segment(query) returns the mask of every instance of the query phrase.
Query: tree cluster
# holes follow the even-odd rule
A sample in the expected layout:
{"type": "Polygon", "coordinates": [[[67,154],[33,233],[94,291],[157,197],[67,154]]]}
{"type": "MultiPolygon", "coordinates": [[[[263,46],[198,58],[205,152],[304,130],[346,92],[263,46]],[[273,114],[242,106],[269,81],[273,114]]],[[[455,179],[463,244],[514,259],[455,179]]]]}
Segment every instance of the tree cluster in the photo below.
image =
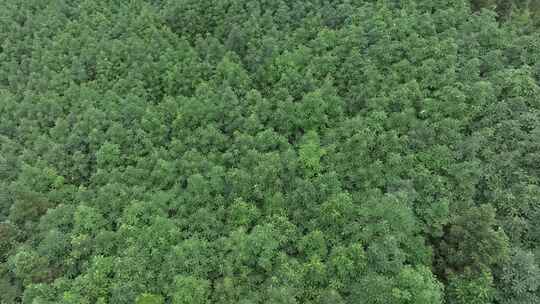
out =
{"type": "Polygon", "coordinates": [[[535,28],[535,1],[517,1],[507,10],[495,1],[435,0],[219,0],[80,0],[2,0],[0,8],[0,304],[202,304],[206,303],[333,304],[481,304],[540,303],[540,32],[535,28]]]}

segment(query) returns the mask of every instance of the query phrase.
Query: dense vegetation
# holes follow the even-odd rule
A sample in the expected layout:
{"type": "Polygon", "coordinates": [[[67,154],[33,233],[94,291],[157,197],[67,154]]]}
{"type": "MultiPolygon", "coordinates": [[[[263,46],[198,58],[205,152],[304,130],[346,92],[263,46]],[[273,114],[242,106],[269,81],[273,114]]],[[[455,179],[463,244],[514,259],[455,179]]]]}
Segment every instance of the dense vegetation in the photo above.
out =
{"type": "Polygon", "coordinates": [[[0,10],[0,303],[55,304],[98,304],[306,303],[427,304],[540,303],[540,35],[535,26],[536,2],[440,0],[308,0],[161,0],[148,1],[86,0],[2,0],[0,10]]]}

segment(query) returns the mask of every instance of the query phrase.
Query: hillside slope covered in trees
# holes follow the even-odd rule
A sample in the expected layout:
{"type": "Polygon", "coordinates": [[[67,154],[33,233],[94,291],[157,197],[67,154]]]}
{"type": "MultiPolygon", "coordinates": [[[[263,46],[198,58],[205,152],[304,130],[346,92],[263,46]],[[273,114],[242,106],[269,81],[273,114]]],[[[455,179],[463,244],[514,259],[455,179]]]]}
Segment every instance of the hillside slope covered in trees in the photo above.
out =
{"type": "Polygon", "coordinates": [[[481,304],[540,303],[540,35],[534,25],[534,1],[517,1],[513,9],[489,10],[498,1],[430,0],[320,0],[298,1],[276,0],[125,0],[2,0],[0,8],[0,303],[55,304],[201,304],[205,303],[336,304],[481,304]]]}

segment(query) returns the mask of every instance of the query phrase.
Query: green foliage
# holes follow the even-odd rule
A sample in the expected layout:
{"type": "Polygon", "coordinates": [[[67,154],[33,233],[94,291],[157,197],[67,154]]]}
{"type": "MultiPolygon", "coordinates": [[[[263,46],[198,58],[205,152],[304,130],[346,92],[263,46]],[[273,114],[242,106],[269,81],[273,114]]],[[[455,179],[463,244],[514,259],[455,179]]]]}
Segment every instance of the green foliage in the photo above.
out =
{"type": "Polygon", "coordinates": [[[540,68],[539,1],[465,0],[304,1],[200,0],[67,1],[3,0],[0,9],[0,303],[122,304],[169,303],[392,303],[536,303],[540,301],[540,102],[540,68]]]}
{"type": "Polygon", "coordinates": [[[174,286],[174,290],[172,294],[172,303],[177,304],[186,304],[190,303],[195,304],[203,304],[208,302],[209,292],[209,282],[205,280],[197,279],[193,277],[188,277],[182,276],[175,278],[174,286]]]}
{"type": "Polygon", "coordinates": [[[446,274],[450,274],[456,271],[460,272],[466,270],[481,272],[485,269],[489,269],[498,263],[501,263],[508,258],[508,240],[503,231],[494,227],[496,224],[494,209],[489,205],[483,205],[479,207],[473,207],[469,209],[462,215],[456,218],[448,227],[448,231],[444,236],[442,242],[438,245],[439,251],[439,262],[444,269],[442,271],[446,274]]]}
{"type": "Polygon", "coordinates": [[[536,262],[532,253],[519,248],[514,250],[509,261],[502,267],[502,273],[499,278],[501,281],[502,290],[497,290],[497,301],[500,303],[534,303],[540,301],[540,298],[537,292],[540,286],[540,270],[536,262]]]}
{"type": "Polygon", "coordinates": [[[397,277],[396,286],[392,291],[392,294],[395,300],[395,303],[426,303],[424,304],[433,303],[442,303],[442,286],[436,279],[428,268],[422,266],[417,269],[403,268],[397,277]]]}
{"type": "Polygon", "coordinates": [[[299,150],[299,157],[309,175],[318,174],[322,169],[320,161],[321,161],[321,157],[325,155],[326,151],[320,147],[320,141],[319,137],[315,131],[310,131],[302,138],[299,150]]]}
{"type": "Polygon", "coordinates": [[[135,303],[138,304],[163,304],[164,302],[163,296],[146,293],[143,293],[145,294],[142,294],[138,297],[137,298],[135,303]]]}
{"type": "Polygon", "coordinates": [[[487,9],[494,9],[498,14],[500,19],[518,24],[526,27],[530,25],[536,26],[540,25],[540,2],[533,0],[471,0],[471,5],[474,10],[487,9]]]}
{"type": "Polygon", "coordinates": [[[463,304],[467,303],[480,304],[485,304],[492,303],[495,291],[493,285],[493,279],[491,273],[482,272],[477,276],[473,276],[466,274],[450,278],[447,294],[447,302],[451,304],[463,304]]]}

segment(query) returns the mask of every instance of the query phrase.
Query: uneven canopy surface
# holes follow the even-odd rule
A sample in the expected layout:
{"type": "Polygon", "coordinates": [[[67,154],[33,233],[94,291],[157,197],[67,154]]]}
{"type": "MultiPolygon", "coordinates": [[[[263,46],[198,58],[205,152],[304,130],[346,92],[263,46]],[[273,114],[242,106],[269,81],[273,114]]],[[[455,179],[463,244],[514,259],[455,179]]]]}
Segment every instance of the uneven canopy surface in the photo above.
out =
{"type": "Polygon", "coordinates": [[[472,11],[471,4],[460,0],[303,1],[249,0],[78,1],[3,0],[0,9],[0,303],[71,304],[333,303],[402,304],[539,303],[540,269],[540,37],[525,13],[513,18],[497,18],[493,10],[472,11]]]}

